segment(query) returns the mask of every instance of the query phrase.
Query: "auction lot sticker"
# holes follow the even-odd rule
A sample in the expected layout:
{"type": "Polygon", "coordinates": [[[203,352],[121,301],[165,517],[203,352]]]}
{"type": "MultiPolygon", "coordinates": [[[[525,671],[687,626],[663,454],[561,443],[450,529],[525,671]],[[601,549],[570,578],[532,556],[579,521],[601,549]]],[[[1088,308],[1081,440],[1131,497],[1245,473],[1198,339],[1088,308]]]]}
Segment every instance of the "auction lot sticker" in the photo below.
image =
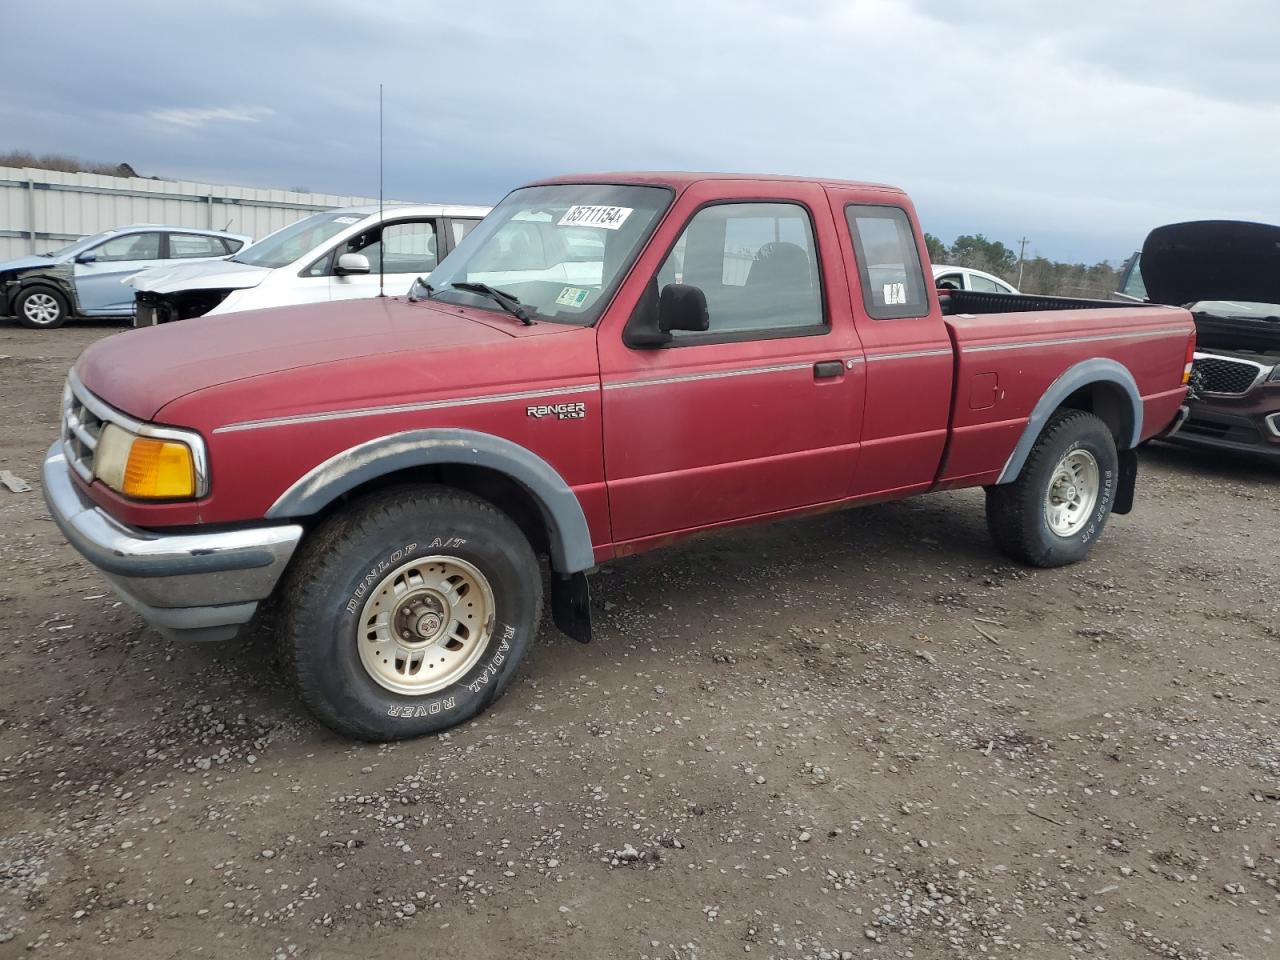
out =
{"type": "Polygon", "coordinates": [[[635,208],[599,205],[574,205],[569,208],[557,224],[563,226],[589,226],[612,230],[620,229],[635,208]]]}

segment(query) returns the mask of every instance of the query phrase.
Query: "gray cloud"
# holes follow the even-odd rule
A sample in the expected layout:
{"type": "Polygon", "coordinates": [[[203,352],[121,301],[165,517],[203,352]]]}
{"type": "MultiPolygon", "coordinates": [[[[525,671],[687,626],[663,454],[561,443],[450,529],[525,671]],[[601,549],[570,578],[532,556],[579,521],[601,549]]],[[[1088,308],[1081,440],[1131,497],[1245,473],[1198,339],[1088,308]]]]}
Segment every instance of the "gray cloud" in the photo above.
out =
{"type": "MultiPolygon", "coordinates": [[[[1051,14],[1043,4],[869,0],[793,3],[653,0],[639,8],[571,2],[442,5],[398,0],[356,7],[336,0],[206,4],[133,3],[127,15],[107,5],[66,0],[58,8],[79,25],[60,37],[63,62],[51,62],[36,46],[11,45],[0,121],[8,145],[130,162],[145,172],[207,180],[369,195],[377,191],[377,83],[386,83],[386,194],[404,199],[493,201],[522,180],[584,168],[725,169],[822,175],[897,183],[913,193],[927,228],[944,237],[977,230],[1010,242],[1028,235],[1035,251],[1062,258],[1122,258],[1158,223],[1209,215],[1280,220],[1280,188],[1272,171],[1280,140],[1279,84],[1263,83],[1280,16],[1263,3],[1078,2],[1051,14]]],[[[11,35],[38,32],[47,13],[23,4],[8,13],[11,35]]]]}

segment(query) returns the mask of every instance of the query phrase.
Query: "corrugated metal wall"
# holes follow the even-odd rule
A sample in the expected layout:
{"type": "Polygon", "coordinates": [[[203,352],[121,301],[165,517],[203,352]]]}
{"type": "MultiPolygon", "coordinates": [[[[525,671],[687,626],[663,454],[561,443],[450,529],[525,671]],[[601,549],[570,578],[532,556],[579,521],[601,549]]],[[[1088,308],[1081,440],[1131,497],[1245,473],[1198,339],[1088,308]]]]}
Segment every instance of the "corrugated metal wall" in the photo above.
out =
{"type": "Polygon", "coordinates": [[[174,181],[64,173],[36,169],[0,167],[0,261],[54,249],[71,241],[113,227],[139,223],[152,223],[227,230],[252,236],[255,240],[315,211],[343,206],[376,203],[376,199],[174,181]]]}

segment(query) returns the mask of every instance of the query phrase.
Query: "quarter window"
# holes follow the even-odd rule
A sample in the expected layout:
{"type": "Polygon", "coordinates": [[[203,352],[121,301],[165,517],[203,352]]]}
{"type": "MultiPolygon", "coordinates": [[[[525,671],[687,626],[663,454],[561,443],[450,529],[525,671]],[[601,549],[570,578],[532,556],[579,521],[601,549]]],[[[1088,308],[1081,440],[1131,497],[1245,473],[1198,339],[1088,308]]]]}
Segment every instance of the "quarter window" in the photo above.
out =
{"type": "Polygon", "coordinates": [[[155,260],[160,258],[160,233],[143,233],[125,235],[108,241],[89,251],[100,262],[146,260],[155,260]]]}
{"type": "Polygon", "coordinates": [[[659,287],[672,283],[698,286],[706,296],[709,315],[708,332],[673,331],[674,339],[781,330],[824,329],[824,317],[814,235],[810,217],[804,208],[794,203],[740,203],[711,205],[696,212],[658,272],[659,287]]]}
{"type": "Polygon", "coordinates": [[[914,234],[906,212],[897,206],[851,205],[846,207],[846,216],[857,259],[865,309],[873,319],[887,319],[926,316],[929,309],[922,269],[914,234]]]}
{"type": "Polygon", "coordinates": [[[225,255],[225,249],[219,238],[211,236],[180,234],[169,234],[169,258],[205,258],[220,257],[225,255]]]}

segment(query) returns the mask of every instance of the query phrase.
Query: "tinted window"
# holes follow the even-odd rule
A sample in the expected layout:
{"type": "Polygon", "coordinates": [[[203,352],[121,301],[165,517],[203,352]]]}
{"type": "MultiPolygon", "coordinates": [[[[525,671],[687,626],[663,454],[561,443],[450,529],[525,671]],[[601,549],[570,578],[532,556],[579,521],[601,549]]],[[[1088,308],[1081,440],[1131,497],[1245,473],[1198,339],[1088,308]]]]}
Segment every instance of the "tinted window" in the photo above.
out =
{"type": "Polygon", "coordinates": [[[210,236],[185,234],[169,234],[169,258],[221,257],[226,254],[222,243],[218,238],[210,236]]]}
{"type": "Polygon", "coordinates": [[[925,284],[918,251],[909,218],[903,209],[891,206],[846,206],[846,215],[857,259],[865,307],[871,318],[882,319],[926,316],[929,309],[925,284]]]}
{"type": "Polygon", "coordinates": [[[160,233],[144,233],[124,235],[108,241],[90,251],[99,262],[112,261],[149,260],[160,259],[160,233]]]}
{"type": "MultiPolygon", "coordinates": [[[[824,319],[813,229],[807,211],[797,204],[783,203],[712,204],[694,215],[658,272],[658,284],[680,283],[698,286],[706,296],[710,320],[708,333],[716,334],[822,327],[824,319]]],[[[707,335],[675,330],[675,338],[707,335]]]]}
{"type": "Polygon", "coordinates": [[[237,252],[244,244],[244,242],[240,240],[227,238],[222,238],[222,243],[225,249],[228,254],[237,252]]]}

